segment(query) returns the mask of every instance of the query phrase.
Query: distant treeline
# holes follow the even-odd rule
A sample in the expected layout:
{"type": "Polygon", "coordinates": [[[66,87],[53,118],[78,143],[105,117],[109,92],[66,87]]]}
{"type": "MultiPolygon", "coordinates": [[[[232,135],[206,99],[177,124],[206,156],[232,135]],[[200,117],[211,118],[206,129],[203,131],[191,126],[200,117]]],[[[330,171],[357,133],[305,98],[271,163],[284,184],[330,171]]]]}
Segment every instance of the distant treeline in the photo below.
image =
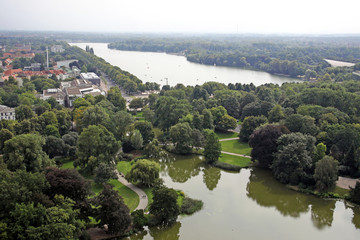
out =
{"type": "Polygon", "coordinates": [[[258,38],[250,37],[228,37],[224,36],[219,38],[195,37],[159,38],[124,38],[117,42],[109,43],[109,48],[122,50],[139,51],[165,52],[170,53],[181,53],[185,55],[188,61],[209,65],[228,66],[255,69],[277,74],[282,74],[294,77],[300,76],[304,76],[307,70],[316,72],[312,75],[322,75],[330,65],[322,60],[325,58],[356,63],[360,61],[360,38],[354,38],[337,37],[331,38],[297,37],[276,37],[268,38],[262,37],[258,38]]]}

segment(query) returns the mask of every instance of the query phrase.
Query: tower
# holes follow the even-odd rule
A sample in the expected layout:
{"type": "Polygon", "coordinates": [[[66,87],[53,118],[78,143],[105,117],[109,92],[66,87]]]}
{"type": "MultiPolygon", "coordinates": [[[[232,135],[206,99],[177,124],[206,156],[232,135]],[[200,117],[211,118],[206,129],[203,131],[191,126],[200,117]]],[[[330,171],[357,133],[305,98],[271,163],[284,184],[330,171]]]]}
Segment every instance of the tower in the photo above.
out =
{"type": "Polygon", "coordinates": [[[49,70],[49,60],[48,51],[48,47],[46,47],[47,63],[47,67],[46,70],[49,70]]]}

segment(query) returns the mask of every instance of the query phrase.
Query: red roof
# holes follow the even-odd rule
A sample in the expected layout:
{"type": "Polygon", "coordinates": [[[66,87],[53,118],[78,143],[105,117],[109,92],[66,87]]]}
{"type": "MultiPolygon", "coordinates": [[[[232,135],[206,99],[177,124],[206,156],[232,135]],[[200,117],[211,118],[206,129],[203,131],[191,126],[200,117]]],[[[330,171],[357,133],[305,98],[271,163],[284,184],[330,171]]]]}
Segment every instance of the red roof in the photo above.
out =
{"type": "Polygon", "coordinates": [[[5,76],[12,76],[18,73],[22,72],[22,69],[13,69],[9,70],[6,70],[4,73],[5,76]]]}

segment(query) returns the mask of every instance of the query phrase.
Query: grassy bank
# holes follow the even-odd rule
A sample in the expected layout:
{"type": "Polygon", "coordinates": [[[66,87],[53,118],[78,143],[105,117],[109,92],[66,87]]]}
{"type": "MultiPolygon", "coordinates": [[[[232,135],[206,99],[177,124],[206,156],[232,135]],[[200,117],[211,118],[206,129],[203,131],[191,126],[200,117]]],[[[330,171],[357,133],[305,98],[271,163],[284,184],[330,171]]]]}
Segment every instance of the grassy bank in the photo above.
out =
{"type": "MultiPolygon", "coordinates": [[[[114,189],[118,191],[120,196],[123,198],[125,204],[129,207],[130,211],[132,211],[137,207],[139,202],[139,198],[137,194],[115,179],[112,179],[107,182],[110,184],[114,187],[114,189]]],[[[97,195],[98,194],[103,190],[103,186],[100,184],[95,183],[94,179],[92,175],[87,175],[83,174],[84,177],[91,182],[91,188],[93,192],[97,195]]],[[[73,161],[69,161],[64,163],[61,167],[61,169],[74,169],[73,161]]],[[[130,162],[125,162],[129,163],[130,166],[130,162]]]]}
{"type": "Polygon", "coordinates": [[[222,150],[222,151],[234,153],[241,154],[245,155],[250,156],[252,148],[247,144],[249,143],[241,142],[238,140],[231,140],[229,141],[225,141],[221,142],[222,150]]]}
{"type": "Polygon", "coordinates": [[[238,137],[238,133],[233,132],[221,131],[216,131],[216,134],[220,140],[223,139],[232,138],[236,138],[238,137]]]}
{"type": "Polygon", "coordinates": [[[237,166],[242,167],[240,168],[248,167],[251,162],[251,159],[249,158],[237,156],[230,155],[228,154],[224,154],[222,153],[218,161],[221,162],[237,166]]]}

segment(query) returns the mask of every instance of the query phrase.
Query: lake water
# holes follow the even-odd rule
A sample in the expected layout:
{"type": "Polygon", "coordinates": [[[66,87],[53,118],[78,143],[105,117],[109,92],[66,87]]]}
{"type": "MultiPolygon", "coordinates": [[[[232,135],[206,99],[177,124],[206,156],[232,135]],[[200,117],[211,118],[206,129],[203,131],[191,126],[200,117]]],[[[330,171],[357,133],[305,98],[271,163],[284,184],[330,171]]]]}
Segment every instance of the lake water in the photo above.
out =
{"type": "MultiPolygon", "coordinates": [[[[270,172],[262,169],[243,169],[238,173],[232,173],[204,165],[202,156],[177,156],[170,154],[165,154],[159,161],[161,165],[161,176],[168,187],[183,190],[187,196],[197,199],[201,199],[204,203],[203,209],[191,216],[180,216],[175,224],[167,228],[154,227],[131,237],[131,239],[166,239],[170,240],[183,239],[225,239],[267,239],[271,240],[288,239],[340,239],[344,240],[360,239],[360,209],[342,201],[327,200],[295,192],[288,189],[273,178],[270,172]]],[[[107,49],[107,45],[103,43],[81,43],[75,44],[83,49],[87,44],[94,48],[95,54],[103,58],[110,63],[134,74],[144,81],[154,81],[162,84],[167,76],[170,86],[180,82],[186,85],[192,85],[201,84],[207,81],[218,81],[226,84],[232,82],[248,83],[252,82],[256,85],[267,83],[275,83],[280,84],[286,81],[297,81],[290,78],[285,78],[262,72],[223,67],[208,66],[187,62],[185,57],[169,55],[163,53],[135,52],[113,50],[107,49]]]]}
{"type": "Polygon", "coordinates": [[[169,85],[173,86],[179,83],[192,86],[199,85],[209,81],[217,81],[225,84],[232,83],[238,83],[247,84],[252,83],[258,86],[267,83],[281,84],[285,82],[295,82],[300,80],[292,78],[269,74],[265,72],[248,70],[236,68],[204,65],[201,64],[188,62],[184,56],[179,56],[162,53],[146,52],[124,51],[108,49],[106,43],[69,43],[84,49],[88,45],[93,48],[96,55],[104,59],[111,64],[119,67],[135,75],[144,82],[155,82],[165,86],[167,77],[169,85]]]}
{"type": "Polygon", "coordinates": [[[184,190],[185,194],[193,198],[200,199],[205,203],[203,209],[191,216],[180,216],[175,224],[168,228],[150,228],[136,236],[132,236],[131,239],[166,239],[170,240],[181,239],[262,239],[278,240],[283,239],[327,239],[360,239],[360,208],[352,206],[341,201],[327,200],[295,192],[288,189],[273,178],[270,172],[262,169],[243,169],[238,173],[231,173],[207,166],[203,163],[202,156],[177,156],[170,154],[165,154],[159,161],[161,165],[161,176],[168,187],[184,190]]]}

